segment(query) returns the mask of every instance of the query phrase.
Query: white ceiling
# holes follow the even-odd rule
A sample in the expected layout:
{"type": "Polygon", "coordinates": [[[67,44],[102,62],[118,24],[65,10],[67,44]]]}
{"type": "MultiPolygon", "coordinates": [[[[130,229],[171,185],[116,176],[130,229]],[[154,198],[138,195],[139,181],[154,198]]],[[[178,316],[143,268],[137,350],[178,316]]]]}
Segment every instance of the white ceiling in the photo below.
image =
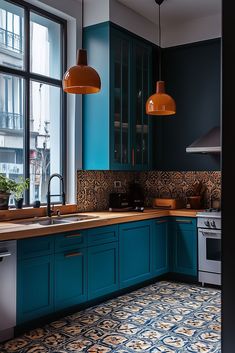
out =
{"type": "MultiPolygon", "coordinates": [[[[168,23],[180,23],[193,20],[200,18],[221,14],[221,4],[222,0],[165,0],[161,6],[161,21],[164,25],[168,23]]],[[[118,0],[118,1],[146,18],[155,24],[157,20],[158,6],[154,0],[118,0]]]]}

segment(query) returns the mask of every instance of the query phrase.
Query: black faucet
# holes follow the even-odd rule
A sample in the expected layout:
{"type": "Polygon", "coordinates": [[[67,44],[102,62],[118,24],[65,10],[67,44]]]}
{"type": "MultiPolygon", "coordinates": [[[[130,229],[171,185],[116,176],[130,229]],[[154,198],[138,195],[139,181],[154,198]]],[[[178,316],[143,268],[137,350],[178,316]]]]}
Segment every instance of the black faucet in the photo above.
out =
{"type": "Polygon", "coordinates": [[[62,197],[62,204],[65,205],[65,199],[64,184],[64,180],[62,176],[60,174],[56,173],[50,176],[48,183],[47,201],[47,213],[48,217],[51,217],[53,212],[51,208],[51,197],[60,196],[62,197]],[[62,193],[60,194],[55,194],[51,195],[50,188],[51,180],[55,177],[56,177],[60,179],[62,186],[62,193]]]}

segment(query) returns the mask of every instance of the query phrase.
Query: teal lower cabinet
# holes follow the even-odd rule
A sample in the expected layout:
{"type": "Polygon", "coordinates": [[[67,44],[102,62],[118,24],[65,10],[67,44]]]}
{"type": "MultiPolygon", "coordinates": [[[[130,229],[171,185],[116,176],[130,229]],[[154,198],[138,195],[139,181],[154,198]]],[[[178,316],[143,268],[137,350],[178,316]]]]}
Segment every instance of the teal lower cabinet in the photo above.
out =
{"type": "Polygon", "coordinates": [[[152,221],[141,221],[137,222],[131,222],[123,224],[119,226],[119,245],[120,279],[120,288],[124,288],[141,282],[148,279],[152,277],[151,270],[151,249],[152,221]]]}
{"type": "Polygon", "coordinates": [[[196,219],[190,218],[184,218],[178,217],[171,221],[170,230],[170,243],[171,247],[170,251],[171,261],[171,272],[180,274],[193,276],[197,276],[197,236],[196,219]]]}
{"type": "Polygon", "coordinates": [[[169,244],[168,239],[168,222],[167,218],[164,219],[160,218],[153,221],[152,247],[152,273],[154,277],[157,276],[162,275],[168,272],[169,272],[169,263],[168,248],[169,244]]]}
{"type": "Polygon", "coordinates": [[[53,288],[54,274],[54,262],[53,255],[45,255],[47,256],[42,256],[18,261],[17,282],[17,323],[18,325],[31,320],[44,316],[53,312],[54,310],[53,288]]]}
{"type": "Polygon", "coordinates": [[[197,276],[197,236],[196,219],[187,217],[167,217],[148,220],[131,222],[122,224],[102,227],[75,232],[63,233],[57,235],[26,239],[18,241],[17,298],[17,326],[63,309],[65,309],[131,286],[170,272],[173,276],[182,275],[197,276]]]}
{"type": "Polygon", "coordinates": [[[87,300],[87,249],[83,248],[81,249],[80,248],[60,253],[55,254],[55,310],[58,310],[77,305],[87,300]]]}
{"type": "Polygon", "coordinates": [[[114,242],[110,243],[96,246],[92,246],[88,248],[88,299],[93,299],[101,296],[115,291],[119,289],[118,264],[118,242],[114,242]]]}

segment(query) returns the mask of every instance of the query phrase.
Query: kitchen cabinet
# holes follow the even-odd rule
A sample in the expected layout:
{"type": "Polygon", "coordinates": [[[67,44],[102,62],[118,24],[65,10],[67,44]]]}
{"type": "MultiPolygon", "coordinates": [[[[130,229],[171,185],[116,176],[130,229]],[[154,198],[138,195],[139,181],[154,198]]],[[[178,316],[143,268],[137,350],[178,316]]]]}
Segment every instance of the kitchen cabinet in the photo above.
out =
{"type": "Polygon", "coordinates": [[[55,309],[58,310],[63,309],[70,306],[77,305],[87,300],[87,249],[81,248],[71,250],[55,254],[55,309]]]}
{"type": "Polygon", "coordinates": [[[118,230],[118,224],[113,226],[101,227],[88,230],[88,295],[88,299],[93,299],[101,296],[115,291],[119,289],[119,280],[118,265],[119,261],[118,252],[118,241],[119,237],[118,230]]]}
{"type": "Polygon", "coordinates": [[[152,268],[151,263],[151,247],[152,225],[152,221],[142,221],[138,222],[132,222],[123,224],[119,226],[119,253],[120,275],[120,287],[124,288],[151,278],[152,274],[151,272],[152,268]]]}
{"type": "Polygon", "coordinates": [[[170,223],[170,230],[169,234],[170,238],[170,252],[171,260],[170,258],[171,268],[171,272],[184,275],[197,276],[197,236],[196,219],[190,218],[186,218],[178,217],[171,220],[170,223]]]}
{"type": "Polygon", "coordinates": [[[166,273],[169,272],[169,244],[168,237],[169,239],[168,230],[168,219],[166,218],[160,218],[153,221],[152,245],[152,272],[153,276],[158,276],[166,273]]]}
{"type": "Polygon", "coordinates": [[[117,241],[112,243],[104,244],[102,245],[92,246],[88,248],[88,299],[93,299],[98,297],[115,291],[119,289],[118,264],[118,245],[117,241]]]}
{"type": "Polygon", "coordinates": [[[89,300],[93,300],[102,296],[116,292],[120,289],[129,287],[170,272],[179,275],[197,276],[197,236],[196,219],[187,217],[164,217],[155,219],[130,222],[122,224],[99,227],[85,230],[62,233],[57,235],[32,238],[18,241],[17,298],[17,325],[23,324],[27,322],[69,307],[76,306],[89,300]]]}
{"type": "Polygon", "coordinates": [[[90,63],[99,72],[102,84],[101,92],[95,95],[87,95],[83,97],[83,169],[90,170],[146,170],[151,168],[151,120],[145,115],[145,103],[148,97],[152,92],[152,45],[144,40],[138,39],[133,35],[110,23],[103,23],[86,28],[84,32],[84,46],[88,50],[90,63]]]}
{"type": "MultiPolygon", "coordinates": [[[[54,310],[54,302],[53,295],[54,286],[53,282],[54,278],[54,268],[53,255],[47,255],[24,259],[18,261],[17,276],[17,325],[44,316],[53,312],[54,310]]],[[[33,239],[34,242],[37,243],[37,239],[33,239]]]]}

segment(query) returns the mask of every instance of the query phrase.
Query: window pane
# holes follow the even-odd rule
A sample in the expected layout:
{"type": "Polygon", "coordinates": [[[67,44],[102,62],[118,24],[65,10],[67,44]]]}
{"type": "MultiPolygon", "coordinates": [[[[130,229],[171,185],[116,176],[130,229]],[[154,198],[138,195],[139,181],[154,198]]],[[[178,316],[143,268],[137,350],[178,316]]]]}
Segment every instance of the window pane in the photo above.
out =
{"type": "MultiPolygon", "coordinates": [[[[46,197],[48,181],[51,174],[56,173],[61,173],[61,150],[60,146],[61,140],[60,136],[61,132],[60,116],[61,112],[60,109],[61,91],[60,87],[56,87],[43,83],[32,81],[30,85],[31,89],[31,104],[30,127],[30,179],[31,183],[30,192],[30,203],[34,202],[35,200],[39,200],[42,202],[46,202],[46,197]]],[[[57,194],[60,192],[59,183],[53,181],[51,190],[52,194],[57,194]]],[[[53,201],[58,201],[58,198],[53,198],[53,201]]]]}
{"type": "Polygon", "coordinates": [[[23,37],[24,29],[24,10],[20,7],[12,4],[4,0],[0,0],[0,65],[2,65],[13,68],[20,69],[24,69],[24,35],[23,37]]]}
{"type": "Polygon", "coordinates": [[[38,15],[32,12],[30,15],[30,68],[31,72],[40,74],[54,78],[59,79],[61,78],[61,28],[60,24],[38,15]]]}
{"type": "Polygon", "coordinates": [[[15,180],[20,176],[23,176],[23,162],[24,158],[23,143],[24,107],[23,101],[24,93],[24,83],[23,79],[18,77],[4,74],[0,74],[0,173],[15,180]]]}

